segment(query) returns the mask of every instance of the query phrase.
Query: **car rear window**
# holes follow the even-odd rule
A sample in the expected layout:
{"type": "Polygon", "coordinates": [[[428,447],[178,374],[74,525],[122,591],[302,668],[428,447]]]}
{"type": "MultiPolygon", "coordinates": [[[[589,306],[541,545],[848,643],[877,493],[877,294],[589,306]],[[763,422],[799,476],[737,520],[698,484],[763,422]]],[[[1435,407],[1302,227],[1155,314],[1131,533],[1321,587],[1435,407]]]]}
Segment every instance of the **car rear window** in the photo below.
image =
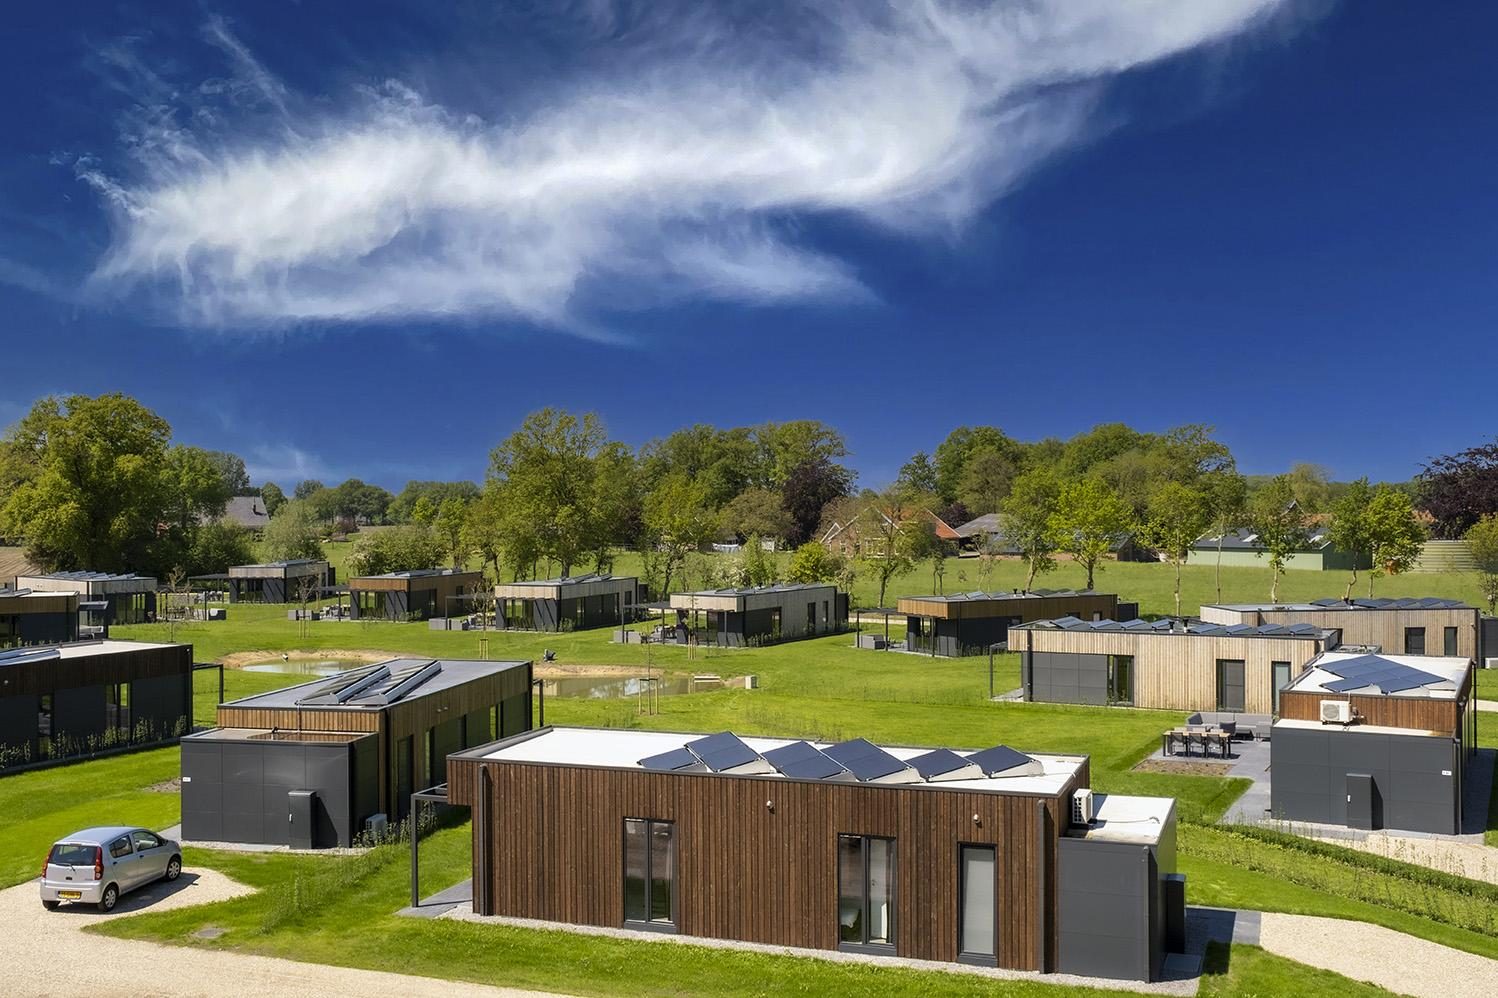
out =
{"type": "Polygon", "coordinates": [[[92,866],[95,860],[97,846],[92,845],[69,843],[58,843],[53,847],[49,862],[59,865],[92,866]]]}

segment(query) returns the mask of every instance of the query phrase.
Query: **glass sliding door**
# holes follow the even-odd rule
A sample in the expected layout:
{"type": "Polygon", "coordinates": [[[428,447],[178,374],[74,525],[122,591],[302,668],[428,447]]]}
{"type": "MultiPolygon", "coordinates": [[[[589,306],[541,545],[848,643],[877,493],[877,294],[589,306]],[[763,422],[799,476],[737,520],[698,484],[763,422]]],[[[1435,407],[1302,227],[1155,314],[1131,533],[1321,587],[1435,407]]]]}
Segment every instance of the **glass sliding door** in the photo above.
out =
{"type": "Polygon", "coordinates": [[[964,845],[959,848],[959,960],[993,964],[996,957],[996,850],[994,846],[964,845]]]}
{"type": "Polygon", "coordinates": [[[1274,714],[1278,715],[1280,711],[1280,695],[1282,690],[1289,685],[1292,679],[1292,667],[1289,661],[1274,661],[1272,665],[1273,703],[1274,714]]]}
{"type": "Polygon", "coordinates": [[[1241,660],[1217,660],[1217,710],[1225,712],[1243,712],[1245,708],[1245,663],[1241,660]]]}
{"type": "Polygon", "coordinates": [[[627,817],[624,822],[624,922],[626,926],[661,931],[675,931],[674,889],[675,858],[674,853],[674,823],[627,817]]]}
{"type": "Polygon", "coordinates": [[[891,953],[894,947],[895,859],[895,842],[891,839],[865,836],[839,835],[838,840],[839,908],[839,940],[844,947],[873,949],[891,953]]]}
{"type": "Polygon", "coordinates": [[[1110,655],[1108,659],[1108,704],[1113,705],[1132,705],[1134,700],[1133,656],[1110,655]]]}

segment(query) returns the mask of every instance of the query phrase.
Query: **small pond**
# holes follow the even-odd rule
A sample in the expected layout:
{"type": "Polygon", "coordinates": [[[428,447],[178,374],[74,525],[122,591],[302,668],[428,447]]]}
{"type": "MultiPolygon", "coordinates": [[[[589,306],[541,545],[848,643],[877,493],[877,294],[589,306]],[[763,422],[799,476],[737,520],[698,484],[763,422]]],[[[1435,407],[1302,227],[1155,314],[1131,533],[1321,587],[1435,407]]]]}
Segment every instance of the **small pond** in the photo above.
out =
{"type": "Polygon", "coordinates": [[[370,664],[359,660],[322,660],[295,659],[291,660],[276,660],[242,666],[243,671],[311,676],[326,676],[370,664]]]}
{"type": "MultiPolygon", "coordinates": [[[[548,697],[608,699],[639,696],[647,685],[641,677],[593,676],[584,675],[543,680],[544,695],[548,697]]],[[[658,677],[655,681],[661,695],[687,693],[691,691],[691,677],[658,677]]]]}

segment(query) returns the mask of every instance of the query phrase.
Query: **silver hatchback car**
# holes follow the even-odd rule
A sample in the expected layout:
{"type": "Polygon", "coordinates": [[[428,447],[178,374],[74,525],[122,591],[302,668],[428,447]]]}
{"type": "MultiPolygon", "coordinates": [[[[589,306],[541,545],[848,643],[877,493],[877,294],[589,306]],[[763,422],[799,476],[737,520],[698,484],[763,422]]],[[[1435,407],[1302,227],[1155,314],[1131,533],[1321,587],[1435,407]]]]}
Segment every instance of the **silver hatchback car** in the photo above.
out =
{"type": "Polygon", "coordinates": [[[175,881],[181,874],[182,866],[180,845],[145,828],[126,826],[102,826],[83,830],[60,840],[53,845],[44,865],[40,887],[41,902],[49,910],[54,910],[64,901],[95,904],[102,912],[110,912],[124,893],[157,880],[175,881]]]}

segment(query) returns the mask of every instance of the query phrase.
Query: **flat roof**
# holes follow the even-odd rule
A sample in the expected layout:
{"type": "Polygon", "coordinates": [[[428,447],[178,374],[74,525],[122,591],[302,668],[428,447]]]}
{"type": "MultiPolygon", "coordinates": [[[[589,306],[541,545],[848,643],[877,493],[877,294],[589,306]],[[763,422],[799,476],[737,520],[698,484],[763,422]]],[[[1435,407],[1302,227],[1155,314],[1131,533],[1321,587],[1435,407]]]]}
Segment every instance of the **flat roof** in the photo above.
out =
{"type": "Polygon", "coordinates": [[[300,684],[228,702],[222,706],[255,709],[290,709],[299,707],[339,710],[382,709],[396,703],[434,694],[497,673],[530,665],[530,661],[486,661],[419,658],[398,658],[316,678],[300,684]]]}
{"type": "Polygon", "coordinates": [[[347,732],[291,731],[279,729],[218,727],[184,736],[184,740],[189,739],[200,741],[245,741],[343,744],[377,736],[377,732],[347,732]]]}
{"type": "Polygon", "coordinates": [[[762,586],[733,587],[672,593],[672,597],[733,597],[787,593],[816,589],[836,589],[836,583],[781,583],[777,582],[762,586]]]}
{"type": "Polygon", "coordinates": [[[1294,692],[1323,693],[1332,696],[1359,695],[1444,700],[1455,700],[1472,665],[1471,659],[1456,657],[1393,655],[1331,651],[1320,654],[1309,663],[1305,671],[1284,689],[1294,692]]]}
{"type": "Polygon", "coordinates": [[[536,580],[522,580],[499,584],[506,587],[515,586],[524,586],[551,587],[598,583],[613,581],[621,583],[632,583],[637,581],[636,577],[628,576],[617,576],[610,574],[591,573],[578,576],[569,576],[536,580]]]}
{"type": "Polygon", "coordinates": [[[350,579],[350,583],[365,579],[405,579],[463,575],[481,575],[479,571],[473,570],[450,568],[441,569],[417,569],[394,571],[380,574],[355,576],[350,579]]]}
{"type": "Polygon", "coordinates": [[[45,645],[24,646],[0,651],[0,667],[49,660],[71,660],[119,654],[142,650],[189,646],[182,644],[159,643],[105,639],[94,641],[89,640],[45,645]]]}
{"type": "MultiPolygon", "coordinates": [[[[1004,748],[1017,760],[1034,761],[1018,770],[1022,775],[949,779],[922,777],[914,766],[900,767],[901,773],[886,772],[875,778],[859,780],[853,775],[863,759],[876,758],[881,751],[906,764],[929,757],[957,756],[947,764],[981,767],[982,761],[973,762],[973,756],[995,751],[956,753],[941,749],[895,746],[876,746],[860,740],[842,743],[816,742],[794,739],[745,736],[737,740],[758,756],[787,759],[775,750],[789,750],[792,755],[803,745],[808,768],[803,770],[789,762],[779,763],[793,772],[815,772],[812,762],[824,764],[826,776],[789,776],[773,763],[761,758],[762,765],[750,763],[726,775],[752,775],[770,779],[840,779],[844,782],[929,789],[1052,796],[1060,794],[1082,765],[1085,756],[1029,755],[1004,748]]],[[[679,753],[684,766],[676,771],[713,772],[693,763],[688,744],[728,735],[589,728],[548,728],[529,736],[523,736],[460,753],[464,757],[516,762],[649,771],[671,771],[640,763],[679,753]]]]}
{"type": "Polygon", "coordinates": [[[133,573],[113,573],[89,571],[60,571],[54,572],[23,573],[17,578],[36,578],[63,581],[92,581],[109,582],[132,581],[148,582],[154,586],[155,578],[133,573]]]}
{"type": "Polygon", "coordinates": [[[1068,826],[1063,833],[1066,837],[1094,840],[1148,844],[1157,844],[1163,830],[1172,823],[1175,804],[1174,798],[1129,796],[1094,792],[1093,796],[1094,808],[1094,823],[1088,826],[1068,826]]]}
{"type": "Polygon", "coordinates": [[[915,600],[925,602],[955,603],[970,602],[1073,597],[1111,597],[1117,599],[1116,594],[1087,589],[1082,590],[1066,589],[1049,590],[1045,589],[1030,590],[998,591],[991,592],[977,591],[939,595],[916,595],[899,597],[900,600],[915,600]]]}
{"type": "Polygon", "coordinates": [[[327,565],[326,559],[291,559],[261,563],[255,563],[232,566],[230,568],[284,568],[311,565],[327,565]]]}
{"type": "Polygon", "coordinates": [[[1347,601],[1337,598],[1324,598],[1306,602],[1218,604],[1203,604],[1203,608],[1209,607],[1228,610],[1265,612],[1284,611],[1316,612],[1323,611],[1390,610],[1438,610],[1457,609],[1472,610],[1476,608],[1465,601],[1438,597],[1393,597],[1389,598],[1355,598],[1347,601]]]}
{"type": "Polygon", "coordinates": [[[1139,619],[1127,621],[1100,620],[1085,621],[1075,617],[1066,617],[1051,620],[1033,621],[1009,626],[1009,630],[1056,631],[1080,631],[1208,637],[1290,638],[1325,640],[1335,634],[1335,629],[1322,628],[1308,623],[1251,625],[1245,624],[1216,624],[1193,619],[1165,618],[1153,621],[1139,619]]]}
{"type": "Polygon", "coordinates": [[[43,590],[22,587],[24,588],[0,588],[0,598],[59,597],[78,596],[76,592],[69,590],[43,590]]]}
{"type": "Polygon", "coordinates": [[[1437,736],[1448,739],[1452,737],[1451,731],[1441,732],[1430,730],[1358,723],[1353,725],[1325,724],[1319,720],[1285,719],[1277,719],[1272,728],[1288,728],[1306,730],[1319,730],[1339,734],[1381,734],[1415,736],[1437,736]]]}

